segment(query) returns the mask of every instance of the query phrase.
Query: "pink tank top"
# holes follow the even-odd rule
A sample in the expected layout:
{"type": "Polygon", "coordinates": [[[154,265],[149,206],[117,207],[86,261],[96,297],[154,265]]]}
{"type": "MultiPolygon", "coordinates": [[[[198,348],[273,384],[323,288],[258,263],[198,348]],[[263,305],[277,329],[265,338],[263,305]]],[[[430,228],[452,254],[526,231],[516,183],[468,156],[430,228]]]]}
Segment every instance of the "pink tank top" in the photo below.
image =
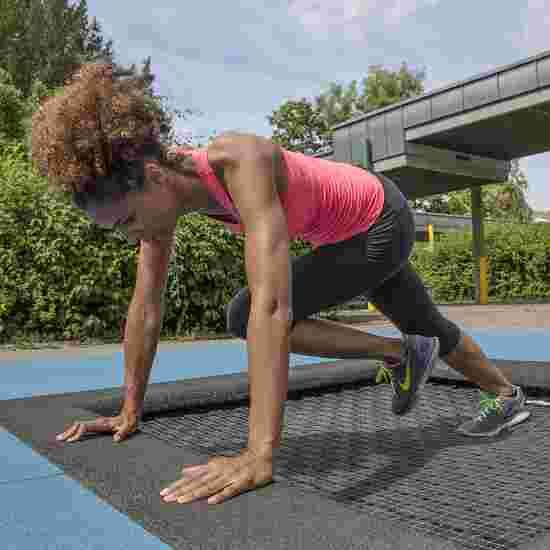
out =
{"type": "MultiPolygon", "coordinates": [[[[348,164],[319,159],[283,149],[283,164],[286,171],[288,184],[286,192],[280,194],[280,201],[286,214],[290,239],[300,238],[312,244],[313,248],[342,241],[367,230],[378,218],[382,210],[384,201],[384,190],[379,180],[374,174],[348,164]]],[[[190,154],[194,161],[200,177],[207,187],[209,193],[221,207],[221,211],[214,212],[233,233],[244,233],[239,214],[233,203],[231,198],[216,176],[209,164],[206,149],[185,150],[181,149],[181,153],[190,154]]]]}

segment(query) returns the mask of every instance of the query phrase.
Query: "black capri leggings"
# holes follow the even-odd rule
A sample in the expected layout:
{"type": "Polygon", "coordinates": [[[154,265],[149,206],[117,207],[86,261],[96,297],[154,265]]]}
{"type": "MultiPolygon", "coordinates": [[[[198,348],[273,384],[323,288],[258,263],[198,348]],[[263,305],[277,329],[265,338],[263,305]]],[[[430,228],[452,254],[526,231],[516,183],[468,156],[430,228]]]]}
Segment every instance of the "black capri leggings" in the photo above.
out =
{"type": "MultiPolygon", "coordinates": [[[[415,239],[415,225],[413,215],[404,196],[393,182],[382,175],[378,175],[384,187],[385,197],[383,209],[378,219],[367,231],[344,241],[320,247],[311,253],[291,260],[291,299],[293,311],[293,325],[327,308],[343,304],[361,295],[365,295],[402,333],[438,337],[440,342],[440,356],[444,356],[454,350],[460,340],[461,330],[453,323],[444,317],[435,305],[422,282],[410,263],[409,259],[415,239]]],[[[246,339],[251,300],[248,288],[243,288],[225,308],[227,331],[240,338],[246,339]]]]}

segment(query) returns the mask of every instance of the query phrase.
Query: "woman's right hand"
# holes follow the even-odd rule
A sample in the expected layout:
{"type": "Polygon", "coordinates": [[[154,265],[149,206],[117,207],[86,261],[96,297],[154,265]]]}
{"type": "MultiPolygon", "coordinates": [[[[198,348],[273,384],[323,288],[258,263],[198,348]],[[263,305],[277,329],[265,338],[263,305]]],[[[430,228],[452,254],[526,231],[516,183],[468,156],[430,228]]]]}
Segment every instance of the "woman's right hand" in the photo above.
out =
{"type": "Polygon", "coordinates": [[[112,433],[114,442],[118,442],[122,441],[138,430],[139,424],[139,416],[135,414],[123,412],[114,417],[102,417],[89,421],[82,421],[74,423],[62,433],[56,436],[57,441],[71,442],[78,441],[83,435],[91,433],[112,433]]]}

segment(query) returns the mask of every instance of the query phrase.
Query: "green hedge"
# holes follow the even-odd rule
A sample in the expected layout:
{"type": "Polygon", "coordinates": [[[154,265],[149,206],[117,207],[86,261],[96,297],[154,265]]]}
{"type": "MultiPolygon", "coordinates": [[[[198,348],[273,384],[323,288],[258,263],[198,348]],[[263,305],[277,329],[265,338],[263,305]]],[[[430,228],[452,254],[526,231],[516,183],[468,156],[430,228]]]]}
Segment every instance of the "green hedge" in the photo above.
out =
{"type": "MultiPolygon", "coordinates": [[[[550,300],[550,224],[523,225],[511,224],[487,224],[485,237],[487,248],[489,278],[488,279],[489,299],[493,301],[536,300],[550,300]]],[[[424,247],[416,247],[412,257],[412,263],[420,274],[427,286],[431,288],[435,301],[439,303],[449,303],[475,300],[474,271],[476,266],[472,251],[472,232],[443,235],[437,242],[433,252],[424,247]]]]}
{"type": "MultiPolygon", "coordinates": [[[[37,341],[59,340],[118,339],[126,315],[135,282],[137,249],[110,232],[96,227],[63,199],[46,191],[46,182],[32,171],[21,146],[6,146],[0,152],[0,343],[22,339],[37,341]]],[[[230,235],[220,224],[192,215],[182,219],[179,225],[167,288],[163,336],[224,332],[223,307],[245,282],[242,237],[230,235]]],[[[508,226],[491,229],[487,234],[490,263],[490,297],[494,299],[550,299],[550,226],[508,226]]],[[[438,242],[434,252],[417,249],[412,261],[434,294],[436,301],[457,302],[474,299],[473,266],[470,235],[444,237],[438,242]]],[[[303,242],[292,242],[292,255],[301,255],[311,250],[303,242]]]]}
{"type": "Polygon", "coordinates": [[[30,169],[22,148],[12,148],[8,153],[0,156],[0,294],[0,339],[4,341],[23,336],[33,339],[66,339],[115,335],[121,320],[121,313],[127,305],[135,275],[135,250],[93,225],[59,197],[47,192],[45,181],[34,174],[30,169]]]}

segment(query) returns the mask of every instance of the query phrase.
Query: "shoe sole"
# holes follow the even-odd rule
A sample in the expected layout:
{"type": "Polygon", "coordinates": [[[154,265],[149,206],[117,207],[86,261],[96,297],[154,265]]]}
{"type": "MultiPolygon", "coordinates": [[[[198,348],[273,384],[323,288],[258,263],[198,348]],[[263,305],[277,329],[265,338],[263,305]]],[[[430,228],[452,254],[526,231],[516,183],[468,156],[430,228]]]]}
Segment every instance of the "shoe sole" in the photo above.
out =
{"type": "Polygon", "coordinates": [[[480,434],[470,433],[457,429],[457,432],[465,436],[470,437],[482,438],[487,437],[493,437],[499,435],[502,431],[507,430],[512,431],[518,424],[522,423],[528,419],[531,415],[530,411],[525,410],[518,413],[508,422],[499,427],[491,432],[479,433],[480,434]]]}
{"type": "Polygon", "coordinates": [[[403,411],[395,414],[400,416],[409,413],[414,408],[418,401],[418,395],[423,389],[428,380],[430,375],[433,370],[439,355],[440,345],[438,340],[436,337],[434,347],[431,354],[428,365],[421,379],[413,396],[409,402],[409,405],[407,409],[403,411]]]}

